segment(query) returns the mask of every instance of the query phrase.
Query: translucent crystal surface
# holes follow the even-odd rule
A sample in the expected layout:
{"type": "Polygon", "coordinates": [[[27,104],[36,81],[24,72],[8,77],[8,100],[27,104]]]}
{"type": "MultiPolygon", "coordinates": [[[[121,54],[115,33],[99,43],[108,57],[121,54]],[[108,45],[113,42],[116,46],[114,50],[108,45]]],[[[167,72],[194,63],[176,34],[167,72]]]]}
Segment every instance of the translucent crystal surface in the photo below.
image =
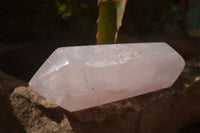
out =
{"type": "Polygon", "coordinates": [[[183,69],[185,64],[183,58],[173,49],[165,43],[137,43],[133,44],[125,44],[103,45],[65,47],[56,49],[35,74],[29,83],[31,88],[54,103],[59,105],[69,111],[76,111],[124,99],[143,94],[169,87],[173,84],[183,69]]]}

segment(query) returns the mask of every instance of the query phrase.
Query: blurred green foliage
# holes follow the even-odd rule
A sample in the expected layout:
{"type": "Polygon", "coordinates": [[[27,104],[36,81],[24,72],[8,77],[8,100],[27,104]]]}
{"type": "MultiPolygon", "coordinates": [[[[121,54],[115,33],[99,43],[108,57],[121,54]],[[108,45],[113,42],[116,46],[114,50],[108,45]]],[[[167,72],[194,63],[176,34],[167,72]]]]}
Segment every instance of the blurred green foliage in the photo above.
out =
{"type": "Polygon", "coordinates": [[[96,1],[78,0],[2,0],[0,3],[0,13],[1,17],[0,24],[0,39],[11,38],[17,39],[20,38],[31,38],[35,37],[44,38],[49,38],[61,36],[64,34],[70,34],[73,32],[96,32],[96,21],[98,14],[98,9],[96,5],[96,1]]]}
{"type": "Polygon", "coordinates": [[[179,23],[183,23],[185,22],[181,22],[181,15],[180,0],[172,0],[168,1],[158,0],[131,0],[133,1],[128,1],[127,5],[126,12],[123,23],[127,26],[122,28],[126,28],[126,30],[131,29],[131,31],[137,31],[137,34],[152,33],[157,33],[161,32],[172,31],[181,30],[181,24],[179,23]]]}
{"type": "MultiPolygon", "coordinates": [[[[72,34],[72,33],[77,34],[77,33],[84,34],[91,34],[95,36],[97,27],[96,22],[98,15],[98,11],[97,0],[0,0],[0,13],[1,17],[0,22],[0,39],[27,39],[35,37],[44,38],[57,38],[61,36],[66,36],[72,34]]],[[[196,15],[195,15],[193,10],[186,10],[186,19],[191,19],[197,21],[185,21],[181,5],[181,0],[172,0],[168,1],[158,0],[128,0],[124,18],[123,22],[122,31],[126,32],[139,34],[148,33],[158,33],[168,31],[178,31],[184,30],[185,24],[190,27],[194,27],[199,24],[199,17],[197,17],[199,12],[195,11],[196,15]]],[[[190,0],[184,0],[187,2],[190,0]]]]}

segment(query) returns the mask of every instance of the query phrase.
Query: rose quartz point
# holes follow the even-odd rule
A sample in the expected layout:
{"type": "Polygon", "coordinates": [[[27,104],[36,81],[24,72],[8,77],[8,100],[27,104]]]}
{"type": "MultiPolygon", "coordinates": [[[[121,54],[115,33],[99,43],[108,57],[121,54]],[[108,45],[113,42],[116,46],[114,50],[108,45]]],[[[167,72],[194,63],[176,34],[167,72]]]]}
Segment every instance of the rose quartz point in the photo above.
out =
{"type": "Polygon", "coordinates": [[[99,45],[87,46],[65,47],[56,49],[40,68],[29,82],[31,88],[52,102],[59,105],[69,111],[76,111],[109,103],[159,90],[164,88],[168,88],[173,84],[180,74],[184,67],[185,63],[182,57],[173,49],[165,43],[131,43],[129,44],[99,45]]]}

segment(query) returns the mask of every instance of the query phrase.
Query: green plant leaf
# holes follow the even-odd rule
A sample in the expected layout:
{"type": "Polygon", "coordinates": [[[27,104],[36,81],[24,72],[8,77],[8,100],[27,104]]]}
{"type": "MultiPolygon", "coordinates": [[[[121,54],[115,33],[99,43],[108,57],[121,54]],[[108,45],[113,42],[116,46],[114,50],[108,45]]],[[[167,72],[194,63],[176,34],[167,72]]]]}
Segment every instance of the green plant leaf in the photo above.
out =
{"type": "Polygon", "coordinates": [[[98,25],[98,30],[96,38],[97,38],[97,44],[108,44],[115,43],[117,39],[119,29],[121,25],[123,17],[126,4],[127,0],[100,0],[98,1],[99,11],[99,17],[97,21],[98,25]]]}

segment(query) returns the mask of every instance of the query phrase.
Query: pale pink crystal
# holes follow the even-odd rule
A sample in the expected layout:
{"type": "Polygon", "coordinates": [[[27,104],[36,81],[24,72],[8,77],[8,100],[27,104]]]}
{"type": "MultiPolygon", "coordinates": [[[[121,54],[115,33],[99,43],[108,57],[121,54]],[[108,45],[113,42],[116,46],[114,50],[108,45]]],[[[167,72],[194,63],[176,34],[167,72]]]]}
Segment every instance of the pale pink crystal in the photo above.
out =
{"type": "Polygon", "coordinates": [[[125,44],[103,45],[69,47],[65,47],[56,49],[35,74],[29,83],[32,89],[34,90],[51,101],[70,111],[76,111],[112,102],[124,99],[154,91],[169,87],[173,84],[183,69],[185,64],[184,60],[178,53],[165,43],[136,43],[134,44],[125,44]]]}

